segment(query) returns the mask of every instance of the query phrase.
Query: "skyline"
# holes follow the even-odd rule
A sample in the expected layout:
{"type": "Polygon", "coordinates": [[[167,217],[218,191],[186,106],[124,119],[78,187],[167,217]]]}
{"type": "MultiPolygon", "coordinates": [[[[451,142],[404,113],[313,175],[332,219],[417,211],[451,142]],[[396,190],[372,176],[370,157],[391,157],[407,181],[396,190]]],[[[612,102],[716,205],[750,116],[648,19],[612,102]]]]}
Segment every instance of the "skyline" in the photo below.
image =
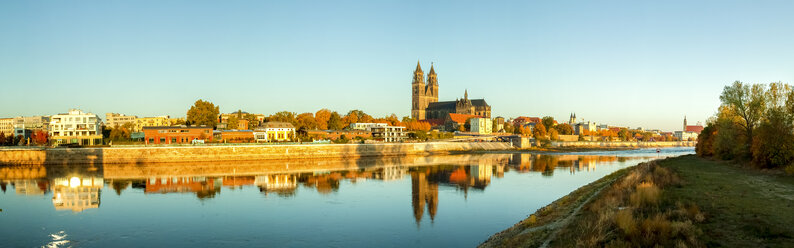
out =
{"type": "Polygon", "coordinates": [[[783,1],[750,2],[730,1],[643,3],[624,2],[563,4],[514,2],[509,4],[490,4],[474,2],[397,2],[336,4],[324,2],[276,3],[245,2],[217,3],[200,1],[83,3],[47,2],[0,2],[0,32],[6,34],[0,41],[0,83],[7,91],[0,99],[0,117],[51,115],[77,108],[100,115],[110,112],[142,116],[169,115],[182,118],[195,100],[204,99],[219,105],[222,114],[240,110],[255,113],[271,114],[284,110],[300,113],[326,108],[343,113],[356,108],[376,117],[392,114],[410,116],[410,78],[418,59],[426,71],[432,61],[439,78],[441,102],[461,98],[465,89],[471,98],[484,98],[493,108],[493,117],[550,116],[565,122],[571,112],[586,120],[613,125],[678,131],[685,115],[690,123],[703,122],[717,111],[721,89],[736,80],[748,83],[794,82],[793,62],[784,58],[794,56],[794,20],[786,13],[794,3],[783,1]]]}

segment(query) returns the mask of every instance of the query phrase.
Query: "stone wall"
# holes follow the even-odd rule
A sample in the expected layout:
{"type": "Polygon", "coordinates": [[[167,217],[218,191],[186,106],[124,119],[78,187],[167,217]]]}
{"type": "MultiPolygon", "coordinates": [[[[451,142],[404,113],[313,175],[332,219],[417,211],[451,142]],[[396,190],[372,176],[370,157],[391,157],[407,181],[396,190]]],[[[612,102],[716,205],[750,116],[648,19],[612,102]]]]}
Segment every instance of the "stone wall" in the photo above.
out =
{"type": "Polygon", "coordinates": [[[638,147],[636,148],[651,147],[690,147],[695,146],[696,142],[694,141],[686,141],[664,142],[617,142],[595,141],[554,141],[550,143],[552,147],[606,147],[625,148],[638,147]]]}
{"type": "Polygon", "coordinates": [[[0,164],[113,164],[179,162],[234,161],[285,159],[303,159],[348,158],[378,156],[444,154],[459,152],[482,150],[500,150],[513,149],[510,143],[502,142],[480,142],[476,143],[454,142],[431,142],[429,143],[395,143],[373,144],[271,145],[209,146],[159,147],[90,148],[15,149],[0,149],[0,164]]]}

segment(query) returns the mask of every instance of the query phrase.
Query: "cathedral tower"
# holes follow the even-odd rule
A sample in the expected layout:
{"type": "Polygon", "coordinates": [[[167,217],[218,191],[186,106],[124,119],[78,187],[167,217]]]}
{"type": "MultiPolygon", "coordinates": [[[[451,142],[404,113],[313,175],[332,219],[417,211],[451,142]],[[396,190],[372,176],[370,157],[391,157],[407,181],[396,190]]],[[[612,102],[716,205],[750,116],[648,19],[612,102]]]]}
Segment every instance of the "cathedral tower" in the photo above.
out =
{"type": "Polygon", "coordinates": [[[438,80],[432,64],[431,63],[431,68],[427,77],[427,83],[425,83],[424,74],[418,61],[413,77],[412,86],[412,106],[411,117],[417,120],[423,120],[427,118],[427,110],[429,103],[438,102],[438,80]]]}

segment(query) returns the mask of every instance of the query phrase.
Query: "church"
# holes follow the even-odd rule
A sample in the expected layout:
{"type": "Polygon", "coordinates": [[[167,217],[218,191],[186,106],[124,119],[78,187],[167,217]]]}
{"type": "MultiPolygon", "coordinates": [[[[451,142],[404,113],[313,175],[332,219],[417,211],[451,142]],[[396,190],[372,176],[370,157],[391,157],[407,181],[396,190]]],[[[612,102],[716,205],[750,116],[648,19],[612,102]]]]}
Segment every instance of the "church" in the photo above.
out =
{"type": "Polygon", "coordinates": [[[440,119],[445,119],[448,114],[453,114],[474,115],[489,118],[491,117],[491,106],[487,104],[484,99],[469,99],[467,91],[464,91],[464,98],[453,101],[448,101],[438,102],[438,96],[439,88],[437,74],[435,73],[432,63],[427,78],[427,82],[425,82],[425,76],[418,61],[414,72],[412,84],[412,106],[411,117],[417,120],[440,119]]]}

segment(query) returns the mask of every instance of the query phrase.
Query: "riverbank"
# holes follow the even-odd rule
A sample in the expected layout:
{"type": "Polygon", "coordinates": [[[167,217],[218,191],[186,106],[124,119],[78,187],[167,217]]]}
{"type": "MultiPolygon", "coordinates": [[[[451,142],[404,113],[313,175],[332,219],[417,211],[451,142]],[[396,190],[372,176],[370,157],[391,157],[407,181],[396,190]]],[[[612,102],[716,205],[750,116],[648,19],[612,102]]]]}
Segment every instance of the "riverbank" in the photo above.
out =
{"type": "Polygon", "coordinates": [[[759,171],[740,167],[729,163],[712,161],[690,155],[645,163],[619,171],[581,188],[545,207],[538,210],[528,218],[509,228],[490,237],[480,247],[515,246],[537,247],[542,246],[562,247],[581,246],[653,246],[659,244],[663,246],[722,246],[735,247],[784,246],[794,243],[794,231],[786,227],[794,225],[794,213],[788,211],[794,203],[794,177],[786,176],[779,171],[759,171]]]}
{"type": "Polygon", "coordinates": [[[425,143],[350,144],[270,145],[210,146],[179,146],[143,147],[78,148],[1,149],[0,151],[0,164],[13,165],[76,164],[131,164],[174,162],[250,161],[263,160],[310,159],[349,158],[384,156],[447,154],[462,153],[476,151],[501,151],[514,149],[509,143],[501,142],[429,142],[425,143]]]}

